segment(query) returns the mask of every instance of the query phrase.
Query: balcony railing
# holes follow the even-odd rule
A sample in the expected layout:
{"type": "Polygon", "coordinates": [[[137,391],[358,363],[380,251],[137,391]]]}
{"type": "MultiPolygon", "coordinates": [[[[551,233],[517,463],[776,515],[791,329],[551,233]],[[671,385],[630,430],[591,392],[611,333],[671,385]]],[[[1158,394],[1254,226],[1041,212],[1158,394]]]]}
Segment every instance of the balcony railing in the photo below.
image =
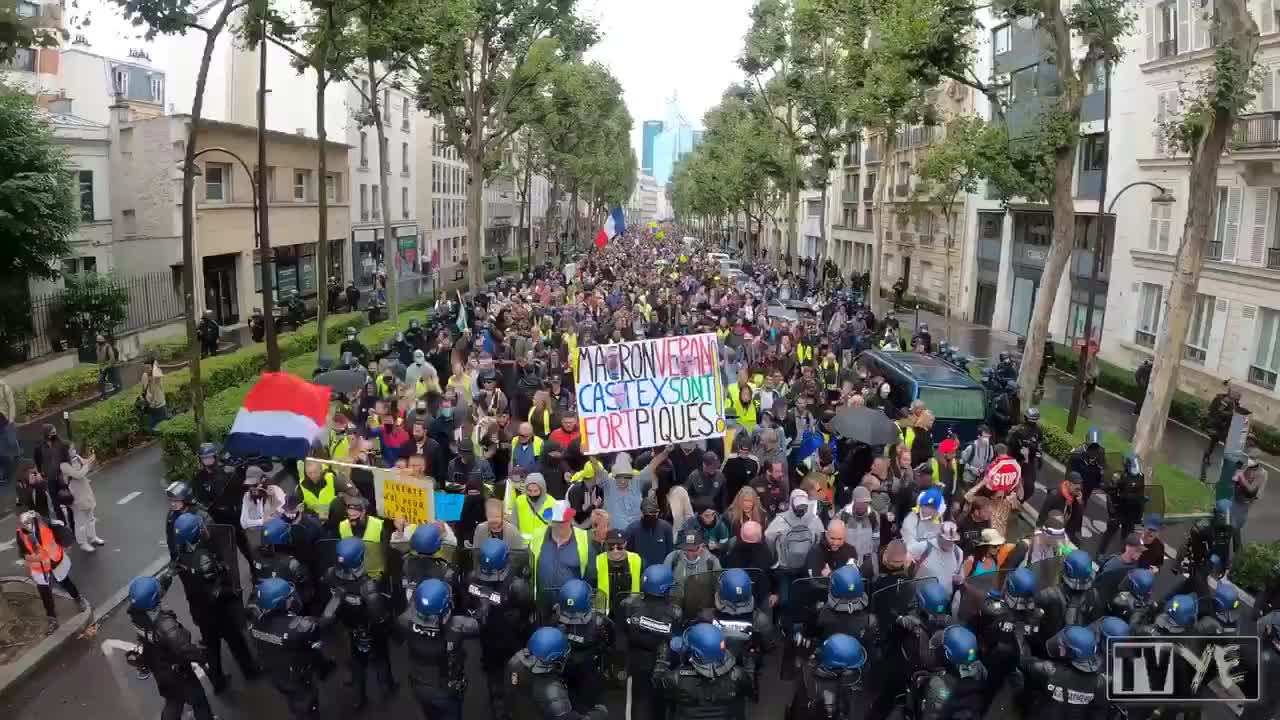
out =
{"type": "Polygon", "coordinates": [[[866,150],[865,163],[869,165],[880,163],[881,159],[880,154],[880,146],[877,144],[870,144],[866,150]]]}
{"type": "Polygon", "coordinates": [[[1222,260],[1223,243],[1220,241],[1211,241],[1207,244],[1206,257],[1211,260],[1222,260]]]}
{"type": "Polygon", "coordinates": [[[1177,54],[1177,37],[1159,41],[1158,46],[1158,58],[1165,58],[1173,56],[1177,54]]]}
{"type": "Polygon", "coordinates": [[[884,234],[883,242],[887,244],[893,242],[893,233],[889,231],[885,231],[884,234]]]}
{"type": "Polygon", "coordinates": [[[1280,269],[1280,248],[1268,248],[1267,250],[1266,267],[1269,269],[1280,269]]]}
{"type": "Polygon", "coordinates": [[[918,245],[925,247],[930,247],[934,245],[934,237],[932,234],[924,233],[920,233],[918,236],[918,245]]]}
{"type": "Polygon", "coordinates": [[[895,194],[900,197],[905,197],[909,195],[910,187],[909,183],[903,183],[895,185],[895,194]]]}
{"type": "Polygon", "coordinates": [[[930,144],[933,140],[936,133],[937,128],[930,126],[916,126],[907,128],[898,131],[896,137],[897,143],[896,150],[905,150],[930,144]]]}
{"type": "Polygon", "coordinates": [[[1273,370],[1256,366],[1250,366],[1248,373],[1248,382],[1265,388],[1271,390],[1275,389],[1277,381],[1277,373],[1273,370]]]}
{"type": "Polygon", "coordinates": [[[1155,334],[1141,330],[1137,330],[1135,333],[1135,343],[1141,346],[1149,348],[1154,348],[1156,340],[1155,334]]]}
{"type": "Polygon", "coordinates": [[[861,159],[861,147],[856,145],[847,149],[843,157],[843,165],[846,167],[851,167],[860,165],[861,159]]]}
{"type": "Polygon", "coordinates": [[[915,239],[914,235],[910,233],[904,232],[899,232],[899,243],[904,245],[913,244],[915,239]]]}
{"type": "Polygon", "coordinates": [[[1237,119],[1232,142],[1233,146],[1237,149],[1257,149],[1276,148],[1280,147],[1280,112],[1271,111],[1241,116],[1237,119]]]}
{"type": "Polygon", "coordinates": [[[1184,360],[1197,365],[1202,365],[1206,362],[1207,353],[1205,349],[1189,345],[1184,345],[1184,360]]]}
{"type": "Polygon", "coordinates": [[[857,189],[850,190],[844,190],[842,193],[842,202],[849,203],[857,203],[859,199],[857,189]]]}

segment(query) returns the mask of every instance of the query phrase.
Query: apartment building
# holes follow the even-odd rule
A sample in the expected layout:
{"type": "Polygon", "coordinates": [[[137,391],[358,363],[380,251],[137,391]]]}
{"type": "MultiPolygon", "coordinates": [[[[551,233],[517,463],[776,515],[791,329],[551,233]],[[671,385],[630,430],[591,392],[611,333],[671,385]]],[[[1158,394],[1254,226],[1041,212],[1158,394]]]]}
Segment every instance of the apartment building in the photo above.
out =
{"type": "MultiPolygon", "coordinates": [[[[19,48],[14,49],[14,57],[10,60],[0,64],[0,79],[7,85],[22,88],[38,98],[56,93],[60,74],[62,52],[60,48],[19,48]]],[[[65,27],[63,3],[58,0],[17,0],[11,7],[18,21],[34,28],[62,31],[65,27]]]]}
{"type": "MultiPolygon", "coordinates": [[[[350,233],[350,206],[346,191],[349,173],[347,144],[331,142],[326,147],[327,175],[318,178],[318,141],[300,134],[269,131],[267,137],[269,164],[264,174],[256,165],[257,127],[206,119],[197,137],[198,169],[195,216],[196,297],[199,308],[213,310],[220,325],[244,323],[253,309],[262,307],[261,262],[269,263],[276,300],[296,295],[314,300],[320,291],[315,260],[318,231],[318,193],[327,192],[329,251],[339,252],[350,233]],[[258,247],[254,192],[258,181],[267,182],[268,218],[272,250],[266,258],[258,247]]],[[[177,287],[183,267],[181,231],[182,162],[189,129],[189,115],[170,115],[141,119],[132,118],[125,104],[114,106],[110,126],[110,206],[115,223],[114,264],[135,273],[171,270],[177,287]]]]}
{"type": "Polygon", "coordinates": [[[416,148],[416,172],[423,180],[417,184],[418,203],[424,220],[424,257],[433,263],[445,279],[452,280],[461,268],[462,259],[466,256],[466,202],[467,172],[465,164],[456,150],[448,143],[443,124],[425,113],[417,113],[415,120],[416,134],[424,139],[416,148]]]}
{"type": "MultiPolygon", "coordinates": [[[[1179,382],[1183,389],[1210,398],[1226,379],[1243,390],[1245,405],[1266,422],[1280,421],[1280,244],[1280,28],[1280,7],[1269,0],[1251,0],[1248,5],[1262,34],[1257,62],[1265,77],[1251,111],[1238,120],[1230,152],[1223,156],[1216,190],[1212,231],[1191,324],[1183,346],[1179,382]]],[[[1168,189],[1175,203],[1153,202],[1154,190],[1139,186],[1126,193],[1117,208],[1117,236],[1110,270],[1118,279],[1107,296],[1101,348],[1103,358],[1131,367],[1150,356],[1165,325],[1171,272],[1183,236],[1189,181],[1186,155],[1166,142],[1159,124],[1184,112],[1178,89],[1209,68],[1215,51],[1209,11],[1185,2],[1146,0],[1141,6],[1139,33],[1130,39],[1129,55],[1113,76],[1113,94],[1126,100],[1115,105],[1112,149],[1120,172],[1108,189],[1109,198],[1130,182],[1152,182],[1168,189]]]]}

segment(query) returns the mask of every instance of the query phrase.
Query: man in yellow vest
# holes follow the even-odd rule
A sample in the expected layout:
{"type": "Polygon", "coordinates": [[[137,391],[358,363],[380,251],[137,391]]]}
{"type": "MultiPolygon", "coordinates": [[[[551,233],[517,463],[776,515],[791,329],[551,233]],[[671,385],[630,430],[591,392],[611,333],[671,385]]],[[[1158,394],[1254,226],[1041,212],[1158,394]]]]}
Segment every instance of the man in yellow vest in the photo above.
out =
{"type": "Polygon", "coordinates": [[[914,417],[908,414],[898,418],[897,422],[900,441],[885,446],[885,457],[892,457],[896,455],[896,447],[904,447],[909,448],[913,447],[915,438],[914,417]]]}
{"type": "Polygon", "coordinates": [[[595,564],[598,595],[602,602],[604,611],[608,614],[627,593],[635,594],[639,593],[642,570],[642,559],[637,553],[627,551],[625,538],[622,531],[616,528],[610,530],[606,536],[605,544],[606,552],[597,554],[595,564]]]}
{"type": "Polygon", "coordinates": [[[515,492],[512,479],[507,482],[507,494],[504,502],[508,513],[526,543],[530,543],[535,534],[545,529],[547,522],[543,517],[543,511],[555,503],[557,499],[546,493],[545,479],[539,472],[530,473],[525,480],[525,491],[522,495],[515,492]]]}
{"type": "Polygon", "coordinates": [[[930,464],[932,484],[942,487],[945,499],[950,502],[958,490],[958,484],[960,480],[959,464],[956,458],[960,443],[954,438],[947,438],[938,445],[936,456],[930,459],[930,464]]]}
{"type": "Polygon", "coordinates": [[[587,531],[573,526],[574,511],[566,501],[558,501],[544,507],[542,512],[543,518],[549,525],[534,534],[529,543],[531,569],[530,574],[533,580],[536,603],[540,613],[549,611],[554,604],[560,587],[569,579],[576,578],[584,580],[591,584],[595,583],[595,564],[587,531]]]}
{"type": "Polygon", "coordinates": [[[381,518],[368,514],[368,502],[362,497],[353,497],[346,500],[347,518],[339,523],[338,534],[341,539],[355,537],[363,540],[366,546],[365,566],[367,574],[375,578],[380,578],[384,572],[385,562],[385,553],[374,550],[373,546],[389,546],[393,528],[381,518]]]}
{"type": "Polygon", "coordinates": [[[336,481],[335,474],[325,465],[312,459],[304,462],[303,474],[298,487],[305,508],[323,520],[327,519],[331,505],[336,497],[336,481]]]}
{"type": "Polygon", "coordinates": [[[754,432],[758,422],[757,418],[759,405],[754,396],[754,389],[751,384],[740,381],[727,386],[726,393],[727,412],[736,417],[738,422],[748,432],[754,432]]]}

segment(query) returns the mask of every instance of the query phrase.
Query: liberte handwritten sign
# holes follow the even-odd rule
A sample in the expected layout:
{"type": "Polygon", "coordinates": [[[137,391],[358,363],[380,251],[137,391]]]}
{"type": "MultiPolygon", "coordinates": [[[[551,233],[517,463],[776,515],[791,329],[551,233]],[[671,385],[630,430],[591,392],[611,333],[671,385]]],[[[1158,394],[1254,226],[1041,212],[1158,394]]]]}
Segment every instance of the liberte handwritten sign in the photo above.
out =
{"type": "Polygon", "coordinates": [[[581,446],[584,454],[597,454],[702,440],[721,436],[725,433],[724,396],[720,380],[718,342],[716,334],[708,333],[579,348],[576,381],[581,430],[581,446]]]}

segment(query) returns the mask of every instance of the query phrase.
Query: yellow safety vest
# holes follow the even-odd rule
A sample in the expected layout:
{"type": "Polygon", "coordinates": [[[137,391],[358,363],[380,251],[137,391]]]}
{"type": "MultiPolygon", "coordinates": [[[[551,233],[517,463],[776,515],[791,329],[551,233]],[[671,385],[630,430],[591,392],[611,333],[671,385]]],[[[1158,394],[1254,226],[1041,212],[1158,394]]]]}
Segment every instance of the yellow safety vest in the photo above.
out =
{"type": "MultiPolygon", "coordinates": [[[[361,538],[364,541],[370,543],[380,543],[382,538],[383,522],[381,518],[369,514],[366,518],[366,526],[361,538]]],[[[342,539],[353,537],[350,519],[344,519],[339,525],[339,534],[342,539]]]]}
{"type": "Polygon", "coordinates": [[[800,342],[796,347],[795,350],[796,359],[802,364],[811,362],[813,358],[813,347],[800,342]]]}
{"type": "MultiPolygon", "coordinates": [[[[535,434],[531,440],[531,444],[535,460],[541,457],[543,445],[543,440],[535,434]]],[[[513,462],[519,445],[518,439],[513,439],[511,444],[510,455],[513,462]]]]}
{"type": "Polygon", "coordinates": [[[331,504],[336,497],[335,477],[332,471],[326,470],[324,474],[324,484],[318,493],[311,491],[303,482],[299,482],[298,487],[301,493],[305,508],[312,511],[322,519],[327,519],[328,514],[331,504]]]}
{"type": "Polygon", "coordinates": [[[900,433],[901,440],[897,443],[886,444],[884,453],[886,457],[890,456],[892,449],[895,445],[904,445],[910,449],[913,445],[915,437],[915,432],[913,427],[907,427],[904,433],[900,433]]]}
{"type": "Polygon", "coordinates": [[[757,405],[754,398],[744,406],[740,401],[739,384],[734,382],[726,390],[729,407],[737,413],[737,421],[749,432],[754,431],[757,424],[757,405]]]}
{"type": "Polygon", "coordinates": [[[383,376],[379,375],[376,379],[376,387],[379,397],[385,398],[391,396],[391,389],[385,382],[383,376]]]}
{"type": "MultiPolygon", "coordinates": [[[[534,534],[546,528],[548,524],[540,515],[534,512],[526,496],[521,495],[513,499],[514,509],[514,518],[518,529],[527,543],[531,542],[534,534]],[[519,502],[522,498],[525,502],[519,502]]],[[[544,495],[547,499],[545,507],[555,503],[557,499],[544,492],[544,495]]]]}
{"type": "Polygon", "coordinates": [[[719,328],[716,332],[718,339],[723,344],[732,331],[728,328],[719,328]]]}
{"type": "MultiPolygon", "coordinates": [[[[610,610],[609,560],[606,552],[602,552],[597,555],[596,562],[596,578],[599,595],[603,597],[604,609],[606,613],[610,610]]],[[[640,592],[641,569],[642,559],[638,554],[631,552],[626,553],[629,568],[630,582],[629,592],[636,593],[640,592]]]]}
{"type": "MultiPolygon", "coordinates": [[[[550,409],[544,409],[543,414],[543,433],[548,434],[554,429],[550,427],[551,412],[550,409]]],[[[535,429],[535,435],[538,428],[533,422],[534,414],[537,412],[535,408],[531,408],[529,415],[527,419],[535,429]]],[[[540,456],[540,448],[538,452],[540,456]]]]}
{"type": "Polygon", "coordinates": [[[829,363],[824,362],[821,366],[821,370],[824,374],[833,373],[825,383],[826,389],[839,389],[839,376],[840,368],[838,363],[829,363]]]}
{"type": "Polygon", "coordinates": [[[332,459],[342,459],[347,457],[349,453],[350,438],[348,434],[345,433],[341,434],[332,434],[328,445],[329,457],[332,459]]]}
{"type": "MultiPolygon", "coordinates": [[[[936,457],[930,459],[932,479],[934,485],[942,485],[940,478],[940,466],[936,457]]],[[[953,480],[959,479],[958,470],[958,462],[954,458],[951,462],[953,474],[953,480]]]]}
{"type": "Polygon", "coordinates": [[[564,333],[562,336],[562,341],[567,350],[575,382],[576,383],[579,366],[579,361],[577,353],[577,337],[576,333],[564,333]]]}
{"type": "MultiPolygon", "coordinates": [[[[529,549],[531,561],[530,571],[535,595],[537,591],[538,569],[538,561],[548,528],[545,527],[533,534],[529,541],[529,549]]],[[[577,547],[579,560],[579,578],[585,578],[588,568],[589,542],[587,531],[574,527],[573,532],[577,547]]]]}

